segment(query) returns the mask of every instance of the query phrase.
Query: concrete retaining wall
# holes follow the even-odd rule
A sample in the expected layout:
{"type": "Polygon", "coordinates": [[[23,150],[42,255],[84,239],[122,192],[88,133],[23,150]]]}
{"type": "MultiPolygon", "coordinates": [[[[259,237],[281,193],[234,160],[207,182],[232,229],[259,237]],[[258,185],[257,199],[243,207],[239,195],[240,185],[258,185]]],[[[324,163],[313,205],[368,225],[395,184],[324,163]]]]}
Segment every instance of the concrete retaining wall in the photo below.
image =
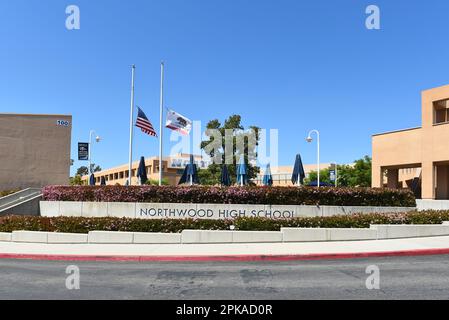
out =
{"type": "Polygon", "coordinates": [[[191,243],[266,243],[283,242],[283,237],[282,232],[260,231],[220,231],[198,230],[183,230],[181,234],[181,241],[186,244],[191,243]]]}
{"type": "Polygon", "coordinates": [[[343,241],[351,241],[404,238],[443,236],[449,236],[449,222],[441,225],[372,225],[368,228],[353,229],[349,228],[281,228],[281,231],[241,231],[185,230],[176,234],[170,233],[115,232],[105,231],[92,231],[87,234],[77,234],[44,232],[24,231],[15,231],[11,233],[0,233],[0,242],[19,242],[65,244],[168,244],[243,243],[265,243],[298,242],[343,241]]]}
{"type": "Polygon", "coordinates": [[[0,242],[5,241],[9,242],[10,241],[12,240],[12,233],[7,233],[1,232],[0,235],[0,242]]]}
{"type": "Polygon", "coordinates": [[[181,243],[181,234],[161,233],[120,232],[100,231],[92,231],[87,234],[57,233],[53,232],[18,231],[14,231],[11,233],[0,233],[0,242],[18,242],[37,243],[60,244],[86,244],[90,243],[103,244],[172,244],[181,243]]]}
{"type": "Polygon", "coordinates": [[[444,224],[442,225],[371,225],[371,229],[376,230],[378,235],[378,239],[389,239],[402,238],[423,237],[440,236],[449,235],[449,225],[444,224]]]}
{"type": "Polygon", "coordinates": [[[40,215],[49,217],[60,216],[101,217],[121,217],[150,219],[173,218],[218,219],[229,219],[239,217],[264,217],[276,219],[286,218],[343,215],[358,213],[380,213],[403,212],[413,210],[416,208],[393,207],[371,207],[349,206],[310,206],[264,205],[216,204],[184,204],[162,203],[128,203],[106,202],[82,202],[60,201],[40,201],[40,215]]]}
{"type": "Polygon", "coordinates": [[[283,242],[308,242],[331,241],[339,241],[362,240],[373,240],[377,239],[377,231],[372,229],[362,229],[340,228],[281,228],[281,232],[283,233],[283,242]]]}
{"type": "Polygon", "coordinates": [[[47,243],[48,241],[48,233],[46,232],[23,231],[22,231],[14,231],[13,233],[12,231],[12,236],[11,241],[16,242],[22,242],[41,243],[47,243]]]}
{"type": "Polygon", "coordinates": [[[449,200],[427,200],[417,199],[416,201],[417,205],[417,209],[420,211],[429,210],[449,210],[449,200]]]}

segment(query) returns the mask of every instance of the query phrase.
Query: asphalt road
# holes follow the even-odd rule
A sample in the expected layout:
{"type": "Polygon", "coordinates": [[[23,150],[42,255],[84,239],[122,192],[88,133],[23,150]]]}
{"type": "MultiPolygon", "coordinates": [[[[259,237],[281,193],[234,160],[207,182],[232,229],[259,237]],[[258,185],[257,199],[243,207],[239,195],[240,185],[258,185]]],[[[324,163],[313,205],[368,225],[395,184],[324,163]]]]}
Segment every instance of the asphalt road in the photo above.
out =
{"type": "Polygon", "coordinates": [[[449,299],[449,255],[434,256],[374,258],[368,259],[320,261],[276,262],[192,262],[185,263],[173,262],[148,263],[122,262],[65,262],[21,260],[0,260],[0,299],[214,299],[265,299],[269,300],[288,299],[449,299]],[[80,275],[80,289],[67,290],[66,285],[66,278],[74,274],[66,274],[66,268],[70,265],[78,266],[80,275]],[[366,273],[366,268],[373,265],[379,267],[380,289],[367,289],[366,280],[370,275],[366,273]]]}

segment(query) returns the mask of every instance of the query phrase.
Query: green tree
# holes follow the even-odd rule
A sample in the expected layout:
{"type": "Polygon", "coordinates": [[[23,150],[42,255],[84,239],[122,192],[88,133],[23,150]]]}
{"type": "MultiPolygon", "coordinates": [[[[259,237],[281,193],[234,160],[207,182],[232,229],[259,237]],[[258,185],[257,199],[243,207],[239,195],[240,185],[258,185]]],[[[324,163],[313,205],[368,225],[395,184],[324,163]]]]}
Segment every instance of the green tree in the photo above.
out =
{"type": "Polygon", "coordinates": [[[80,175],[76,174],[78,175],[73,176],[75,177],[70,177],[70,180],[69,181],[71,186],[82,185],[84,184],[82,180],[80,175]]]}
{"type": "Polygon", "coordinates": [[[255,133],[255,145],[250,144],[248,139],[244,138],[245,133],[245,129],[241,123],[241,115],[232,115],[222,123],[217,119],[209,121],[206,127],[209,130],[218,130],[221,135],[221,141],[215,141],[213,135],[209,135],[209,140],[201,141],[201,147],[211,158],[216,160],[221,159],[222,164],[214,163],[212,164],[206,169],[199,170],[198,173],[201,184],[206,185],[212,185],[219,184],[222,167],[225,162],[225,138],[226,130],[232,130],[232,153],[234,156],[231,164],[226,164],[229,172],[232,183],[236,183],[236,166],[240,157],[239,151],[237,148],[237,141],[243,139],[244,143],[243,154],[247,166],[248,178],[252,179],[256,178],[258,173],[260,172],[260,168],[249,163],[249,160],[257,157],[256,147],[259,140],[259,134],[260,128],[254,126],[250,126],[249,129],[255,133]],[[206,147],[211,143],[215,143],[221,147],[214,150],[210,150],[206,147]]]}
{"type": "Polygon", "coordinates": [[[339,185],[353,187],[371,187],[371,176],[372,160],[369,156],[365,156],[364,158],[356,160],[353,166],[349,166],[347,165],[339,167],[338,175],[339,185]]]}
{"type": "MultiPolygon", "coordinates": [[[[150,179],[144,184],[149,185],[159,185],[159,181],[155,179],[150,179]]],[[[168,185],[170,184],[168,180],[165,178],[163,178],[161,182],[162,185],[168,185]]]]}
{"type": "MultiPolygon", "coordinates": [[[[83,176],[88,175],[88,167],[86,166],[82,166],[78,168],[76,172],[76,175],[83,176]]],[[[91,164],[92,172],[98,172],[102,170],[100,166],[96,165],[93,163],[91,164]]]]}
{"type": "MultiPolygon", "coordinates": [[[[338,173],[338,186],[353,187],[371,187],[371,159],[368,155],[363,158],[359,159],[355,161],[353,165],[337,165],[338,173]]],[[[320,181],[332,184],[335,182],[330,181],[330,170],[331,169],[327,168],[320,171],[320,181]]],[[[313,171],[309,173],[309,177],[305,181],[306,185],[312,181],[317,181],[317,171],[313,171]]]]}
{"type": "MultiPolygon", "coordinates": [[[[329,168],[325,168],[325,169],[320,170],[320,184],[324,182],[329,184],[334,185],[334,181],[331,181],[330,178],[330,170],[329,168]]],[[[304,185],[308,185],[309,184],[313,181],[317,181],[317,171],[311,171],[308,176],[308,177],[304,179],[304,185]]],[[[340,166],[337,166],[338,170],[340,170],[340,166]]],[[[340,185],[340,182],[337,183],[340,185]]]]}

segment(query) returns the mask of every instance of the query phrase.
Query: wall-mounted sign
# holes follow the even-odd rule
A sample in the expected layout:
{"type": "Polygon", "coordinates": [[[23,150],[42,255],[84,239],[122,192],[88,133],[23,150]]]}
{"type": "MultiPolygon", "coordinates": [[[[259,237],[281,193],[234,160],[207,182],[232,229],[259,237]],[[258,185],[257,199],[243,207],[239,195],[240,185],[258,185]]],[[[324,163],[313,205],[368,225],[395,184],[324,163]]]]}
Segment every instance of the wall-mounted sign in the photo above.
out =
{"type": "MultiPolygon", "coordinates": [[[[183,168],[190,163],[190,159],[188,158],[182,157],[184,158],[171,158],[171,162],[169,164],[170,167],[175,168],[183,168]]],[[[211,163],[211,161],[203,160],[194,160],[194,163],[198,166],[196,167],[204,169],[207,168],[211,163]]]]}
{"type": "Polygon", "coordinates": [[[330,180],[333,181],[337,180],[336,179],[336,177],[335,170],[330,170],[329,172],[330,176],[330,180]]]}
{"type": "Polygon", "coordinates": [[[82,142],[78,143],[78,160],[89,160],[89,143],[85,143],[82,142]]]}
{"type": "Polygon", "coordinates": [[[66,120],[57,120],[57,122],[56,122],[58,126],[62,126],[67,127],[70,125],[70,122],[66,120]]]}

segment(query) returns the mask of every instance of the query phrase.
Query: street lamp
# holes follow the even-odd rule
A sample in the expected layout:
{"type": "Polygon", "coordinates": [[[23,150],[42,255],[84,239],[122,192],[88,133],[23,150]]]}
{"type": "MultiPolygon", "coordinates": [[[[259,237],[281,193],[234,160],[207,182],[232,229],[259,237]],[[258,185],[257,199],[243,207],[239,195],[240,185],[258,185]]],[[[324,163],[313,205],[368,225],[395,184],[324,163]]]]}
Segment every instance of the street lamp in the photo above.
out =
{"type": "MultiPolygon", "coordinates": [[[[92,173],[91,155],[91,152],[92,136],[97,133],[93,130],[90,130],[89,139],[89,156],[88,154],[89,162],[89,169],[88,167],[89,178],[92,173]]],[[[97,143],[100,142],[101,139],[100,136],[96,135],[95,140],[97,143]]]]}
{"type": "Polygon", "coordinates": [[[313,139],[311,136],[312,133],[315,133],[317,136],[317,186],[319,189],[320,185],[320,135],[318,130],[311,130],[309,133],[307,138],[306,139],[307,142],[310,143],[314,140],[313,139]]]}

